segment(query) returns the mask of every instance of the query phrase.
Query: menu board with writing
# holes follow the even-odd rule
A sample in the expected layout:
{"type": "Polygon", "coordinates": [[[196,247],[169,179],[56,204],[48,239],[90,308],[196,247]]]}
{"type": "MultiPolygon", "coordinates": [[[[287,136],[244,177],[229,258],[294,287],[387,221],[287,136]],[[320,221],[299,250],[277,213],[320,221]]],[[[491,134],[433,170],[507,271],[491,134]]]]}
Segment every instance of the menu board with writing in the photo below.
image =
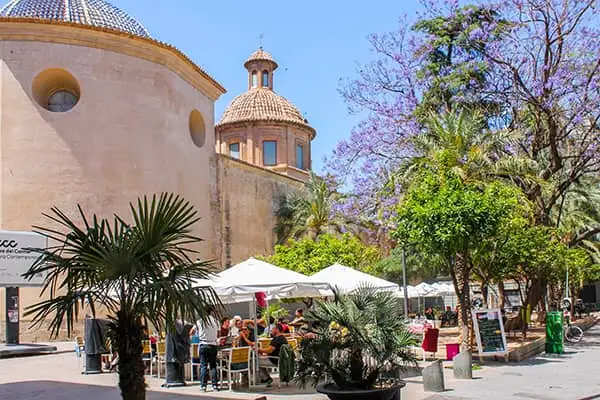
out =
{"type": "Polygon", "coordinates": [[[483,310],[473,310],[473,319],[479,354],[487,354],[491,355],[496,354],[505,354],[507,350],[506,338],[503,325],[501,313],[499,309],[487,309],[483,310]]]}

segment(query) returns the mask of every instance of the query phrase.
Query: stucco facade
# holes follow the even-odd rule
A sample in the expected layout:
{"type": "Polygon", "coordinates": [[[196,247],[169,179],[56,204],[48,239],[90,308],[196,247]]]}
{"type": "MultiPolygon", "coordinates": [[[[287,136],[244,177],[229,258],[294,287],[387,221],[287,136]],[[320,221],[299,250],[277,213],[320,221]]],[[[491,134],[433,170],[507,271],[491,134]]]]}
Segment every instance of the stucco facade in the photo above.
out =
{"type": "MultiPolygon", "coordinates": [[[[253,255],[269,253],[274,245],[275,210],[281,196],[293,190],[300,190],[310,168],[310,143],[315,130],[303,123],[267,121],[228,125],[220,134],[215,133],[214,103],[225,91],[222,86],[175,48],[151,39],[116,30],[58,21],[24,18],[7,18],[0,16],[0,229],[26,231],[37,225],[48,226],[49,221],[41,215],[55,206],[75,217],[77,203],[87,212],[107,216],[129,214],[129,203],[140,196],[163,192],[179,193],[195,206],[201,218],[194,233],[205,240],[197,247],[201,258],[215,260],[216,268],[224,268],[253,255]],[[277,165],[262,168],[262,148],[259,144],[265,140],[277,140],[281,147],[277,154],[277,165]],[[241,141],[245,161],[235,160],[226,155],[226,143],[236,135],[241,141]],[[58,112],[52,108],[54,93],[67,92],[76,103],[58,112]],[[300,142],[308,148],[304,155],[304,169],[294,168],[295,146],[300,142]]],[[[48,340],[48,332],[43,329],[30,330],[28,318],[23,318],[23,308],[40,300],[40,289],[22,288],[20,301],[22,341],[48,340]]],[[[4,340],[4,290],[0,288],[0,341],[4,340]]]]}

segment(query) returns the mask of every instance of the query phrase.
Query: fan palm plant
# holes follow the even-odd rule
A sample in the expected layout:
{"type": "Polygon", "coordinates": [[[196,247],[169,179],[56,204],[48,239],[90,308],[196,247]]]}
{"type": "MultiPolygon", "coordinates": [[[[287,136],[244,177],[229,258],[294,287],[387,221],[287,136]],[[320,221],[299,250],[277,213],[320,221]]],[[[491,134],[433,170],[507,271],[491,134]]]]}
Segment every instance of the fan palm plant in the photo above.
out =
{"type": "Polygon", "coordinates": [[[90,307],[92,315],[96,316],[96,308],[101,305],[108,311],[112,344],[118,352],[119,385],[123,400],[145,399],[144,364],[142,358],[143,321],[147,320],[158,328],[172,329],[177,319],[190,320],[207,319],[207,309],[218,302],[218,298],[211,288],[191,288],[191,280],[208,278],[211,263],[191,260],[194,252],[190,247],[202,240],[192,234],[192,227],[199,219],[193,205],[178,196],[165,193],[150,199],[144,197],[131,204],[131,224],[116,215],[112,221],[94,215],[89,218],[78,205],[82,224],[77,223],[58,208],[52,208],[51,213],[43,215],[58,226],[54,228],[34,227],[37,231],[57,244],[46,249],[36,249],[40,256],[25,276],[30,278],[40,273],[46,276],[43,290],[50,298],[29,307],[26,314],[33,315],[33,323],[39,325],[49,322],[50,333],[55,337],[65,323],[69,334],[86,304],[90,307]]]}
{"type": "Polygon", "coordinates": [[[303,237],[314,239],[325,233],[338,233],[348,226],[341,216],[334,214],[332,209],[334,203],[339,195],[329,187],[324,179],[311,172],[310,178],[305,185],[304,193],[291,193],[283,197],[275,214],[277,221],[275,231],[278,243],[283,244],[289,239],[299,239],[303,237]]]}
{"type": "Polygon", "coordinates": [[[338,389],[349,390],[365,390],[375,388],[383,372],[392,370],[396,367],[416,362],[409,348],[417,344],[416,338],[408,331],[404,320],[397,315],[398,306],[396,297],[391,292],[382,292],[368,286],[363,286],[352,294],[340,295],[336,293],[334,302],[318,301],[314,310],[307,314],[307,319],[313,321],[317,327],[315,337],[303,343],[297,378],[301,384],[311,383],[315,385],[326,376],[331,377],[338,389]]]}

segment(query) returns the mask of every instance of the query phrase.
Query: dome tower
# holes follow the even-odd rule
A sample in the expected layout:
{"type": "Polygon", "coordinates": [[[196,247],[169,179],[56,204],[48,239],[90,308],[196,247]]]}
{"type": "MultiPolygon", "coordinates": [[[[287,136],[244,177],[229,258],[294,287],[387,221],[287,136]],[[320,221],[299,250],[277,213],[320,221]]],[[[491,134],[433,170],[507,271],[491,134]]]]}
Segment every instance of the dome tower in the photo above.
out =
{"type": "Polygon", "coordinates": [[[269,53],[260,48],[245,61],[244,66],[248,72],[248,91],[234,98],[224,112],[215,128],[217,152],[242,161],[288,175],[301,180],[308,180],[311,163],[311,154],[310,143],[317,133],[293,104],[283,97],[274,92],[274,73],[278,65],[269,53]]]}

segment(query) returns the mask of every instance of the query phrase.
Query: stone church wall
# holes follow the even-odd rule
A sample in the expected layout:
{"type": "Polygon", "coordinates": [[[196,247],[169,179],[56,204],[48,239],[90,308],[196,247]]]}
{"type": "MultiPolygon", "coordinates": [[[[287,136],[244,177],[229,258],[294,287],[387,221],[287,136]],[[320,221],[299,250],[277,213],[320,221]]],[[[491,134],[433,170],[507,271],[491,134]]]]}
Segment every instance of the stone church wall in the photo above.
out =
{"type": "Polygon", "coordinates": [[[223,155],[217,155],[216,169],[219,183],[216,195],[219,200],[219,209],[213,208],[213,213],[220,217],[221,246],[219,259],[221,268],[228,267],[246,259],[251,256],[268,254],[272,252],[276,240],[274,230],[276,221],[275,213],[281,197],[292,191],[300,191],[303,186],[302,181],[251,165],[245,162],[233,159],[223,155]]]}

